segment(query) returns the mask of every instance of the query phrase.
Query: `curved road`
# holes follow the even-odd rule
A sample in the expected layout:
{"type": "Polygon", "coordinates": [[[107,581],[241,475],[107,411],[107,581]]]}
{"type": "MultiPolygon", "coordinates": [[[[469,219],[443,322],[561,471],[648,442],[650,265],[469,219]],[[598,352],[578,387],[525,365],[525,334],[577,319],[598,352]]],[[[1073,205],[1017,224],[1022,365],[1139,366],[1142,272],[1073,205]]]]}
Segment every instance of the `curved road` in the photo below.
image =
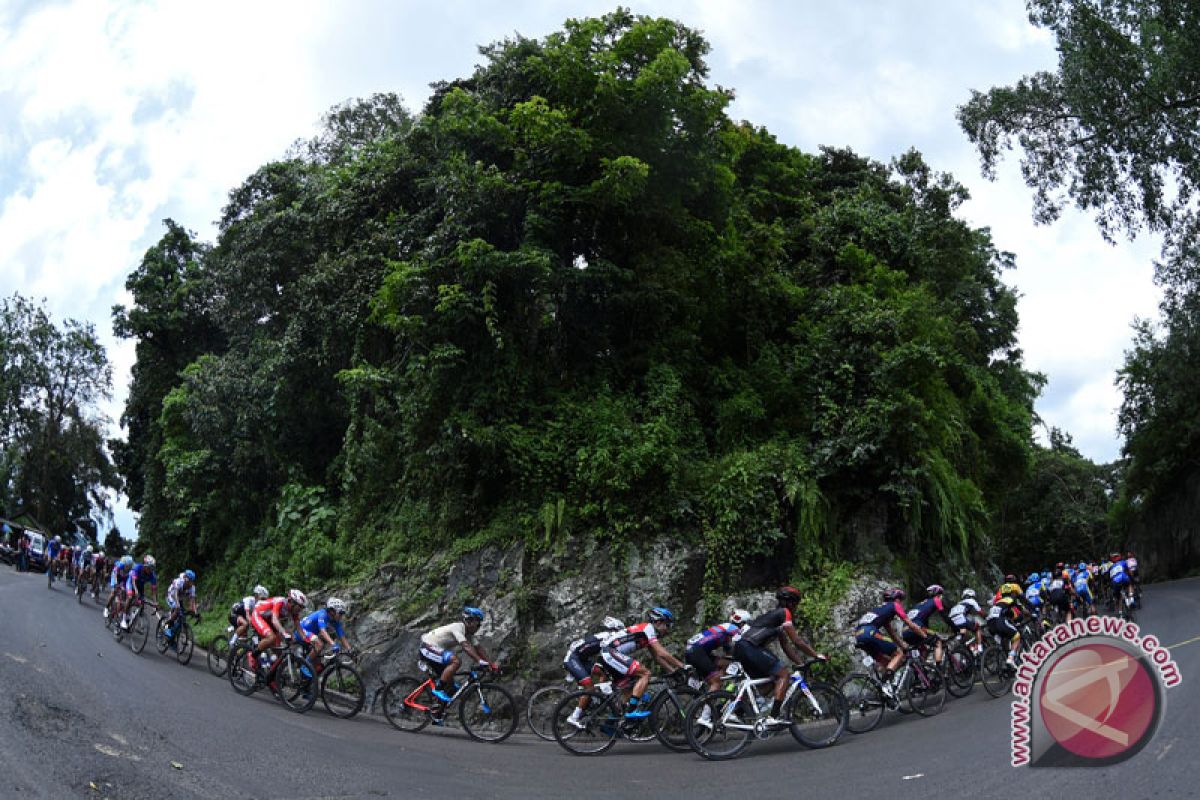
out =
{"type": "Polygon", "coordinates": [[[1167,714],[1157,738],[1134,759],[1107,769],[1014,769],[1009,766],[1008,701],[989,699],[980,687],[964,700],[948,700],[944,713],[931,719],[889,718],[875,733],[847,737],[828,751],[803,751],[786,735],[753,744],[734,764],[709,763],[691,754],[672,754],[656,744],[618,743],[606,756],[574,758],[555,745],[520,734],[499,746],[477,744],[454,730],[403,734],[373,716],[344,721],[329,717],[319,705],[305,715],[294,714],[262,694],[244,699],[206,671],[200,651],[187,668],[156,654],[151,644],[140,657],[115,642],[101,625],[100,609],[88,600],[80,607],[65,584],[47,591],[43,577],[0,570],[0,763],[0,797],[189,798],[481,797],[504,798],[651,796],[688,797],[735,793],[742,797],[869,797],[883,792],[951,796],[1059,796],[1076,789],[1125,797],[1194,797],[1200,794],[1194,761],[1200,736],[1200,579],[1149,586],[1141,626],[1170,646],[1184,683],[1167,691],[1167,714]]]}

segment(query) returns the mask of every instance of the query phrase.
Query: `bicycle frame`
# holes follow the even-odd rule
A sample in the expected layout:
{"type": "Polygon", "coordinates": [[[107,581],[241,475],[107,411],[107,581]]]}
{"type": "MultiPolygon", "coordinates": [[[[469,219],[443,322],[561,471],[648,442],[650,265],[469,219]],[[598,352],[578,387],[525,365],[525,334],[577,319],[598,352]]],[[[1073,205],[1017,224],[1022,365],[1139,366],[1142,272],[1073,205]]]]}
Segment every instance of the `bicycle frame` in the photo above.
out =
{"type": "MultiPolygon", "coordinates": [[[[423,712],[432,713],[434,709],[416,702],[415,700],[421,693],[427,689],[432,692],[437,687],[433,677],[427,677],[425,681],[404,698],[404,705],[423,712]]],[[[443,703],[438,700],[438,704],[444,709],[448,709],[469,689],[479,685],[480,680],[476,671],[472,669],[468,675],[468,679],[457,689],[448,702],[443,703]]]]}

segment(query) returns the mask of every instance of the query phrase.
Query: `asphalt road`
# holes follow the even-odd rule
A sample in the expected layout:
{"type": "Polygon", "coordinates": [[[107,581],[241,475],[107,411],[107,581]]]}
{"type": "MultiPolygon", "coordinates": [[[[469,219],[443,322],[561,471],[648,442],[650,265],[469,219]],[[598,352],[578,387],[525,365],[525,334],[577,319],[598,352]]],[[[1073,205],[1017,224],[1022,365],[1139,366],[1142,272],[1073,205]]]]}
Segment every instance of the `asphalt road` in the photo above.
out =
{"type": "Polygon", "coordinates": [[[99,608],[87,600],[79,606],[65,584],[48,591],[43,578],[0,568],[0,572],[0,798],[315,798],[319,797],[560,798],[639,796],[692,798],[734,794],[741,797],[867,797],[891,792],[909,796],[1062,797],[1082,791],[1121,798],[1200,797],[1196,757],[1200,740],[1200,579],[1149,586],[1140,625],[1170,646],[1184,683],[1168,691],[1166,716],[1157,738],[1133,759],[1106,769],[1013,769],[1009,764],[1009,702],[990,699],[980,688],[964,700],[949,700],[942,714],[931,719],[891,717],[872,734],[845,737],[836,747],[821,751],[802,751],[788,735],[753,744],[735,763],[709,763],[691,754],[672,754],[656,744],[618,743],[607,755],[591,758],[572,757],[555,745],[521,734],[498,746],[475,743],[456,731],[405,734],[392,730],[381,718],[333,719],[318,705],[306,715],[295,715],[261,693],[244,699],[206,671],[200,650],[188,668],[160,656],[151,646],[139,657],[104,631],[99,608]]]}

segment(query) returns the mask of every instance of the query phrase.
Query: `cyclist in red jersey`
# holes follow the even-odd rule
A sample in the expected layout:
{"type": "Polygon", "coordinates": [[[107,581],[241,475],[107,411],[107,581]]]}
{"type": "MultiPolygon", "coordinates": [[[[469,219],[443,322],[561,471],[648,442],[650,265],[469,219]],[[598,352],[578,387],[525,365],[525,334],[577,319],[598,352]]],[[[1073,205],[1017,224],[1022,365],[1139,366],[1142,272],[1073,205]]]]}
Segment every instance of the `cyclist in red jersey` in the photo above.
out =
{"type": "Polygon", "coordinates": [[[285,619],[291,619],[293,630],[297,627],[303,610],[307,604],[307,598],[299,589],[291,589],[286,596],[274,597],[257,603],[251,615],[251,623],[260,640],[255,649],[257,655],[282,642],[289,641],[291,636],[283,625],[285,619]]]}

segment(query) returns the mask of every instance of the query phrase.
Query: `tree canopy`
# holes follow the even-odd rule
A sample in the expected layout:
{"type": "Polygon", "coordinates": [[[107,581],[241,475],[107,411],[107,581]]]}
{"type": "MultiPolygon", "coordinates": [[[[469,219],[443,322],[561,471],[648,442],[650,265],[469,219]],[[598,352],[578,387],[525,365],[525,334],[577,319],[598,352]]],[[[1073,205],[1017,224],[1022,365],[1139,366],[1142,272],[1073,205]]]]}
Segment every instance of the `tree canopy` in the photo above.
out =
{"type": "Polygon", "coordinates": [[[909,151],[886,166],[841,149],[804,153],[725,113],[732,93],[708,83],[706,40],[681,23],[622,12],[574,21],[541,40],[517,37],[482,48],[483,63],[468,77],[438,84],[423,113],[412,115],[390,94],[349,102],[330,112],[317,139],[262,167],[232,191],[213,245],[198,244],[174,223],[129,279],[135,305],[115,311],[119,332],[137,340],[138,365],[125,419],[131,435],[121,458],[149,546],[244,583],[264,568],[295,580],[319,580],[383,560],[522,537],[534,547],[585,535],[619,542],[669,531],[704,544],[712,589],[733,585],[755,564],[781,576],[853,548],[843,525],[865,501],[883,498],[889,545],[902,556],[961,554],[984,544],[1000,494],[1021,480],[1030,463],[1032,404],[1041,380],[1024,369],[1016,340],[1016,297],[1000,278],[1013,259],[955,216],[966,190],[909,151]]]}

